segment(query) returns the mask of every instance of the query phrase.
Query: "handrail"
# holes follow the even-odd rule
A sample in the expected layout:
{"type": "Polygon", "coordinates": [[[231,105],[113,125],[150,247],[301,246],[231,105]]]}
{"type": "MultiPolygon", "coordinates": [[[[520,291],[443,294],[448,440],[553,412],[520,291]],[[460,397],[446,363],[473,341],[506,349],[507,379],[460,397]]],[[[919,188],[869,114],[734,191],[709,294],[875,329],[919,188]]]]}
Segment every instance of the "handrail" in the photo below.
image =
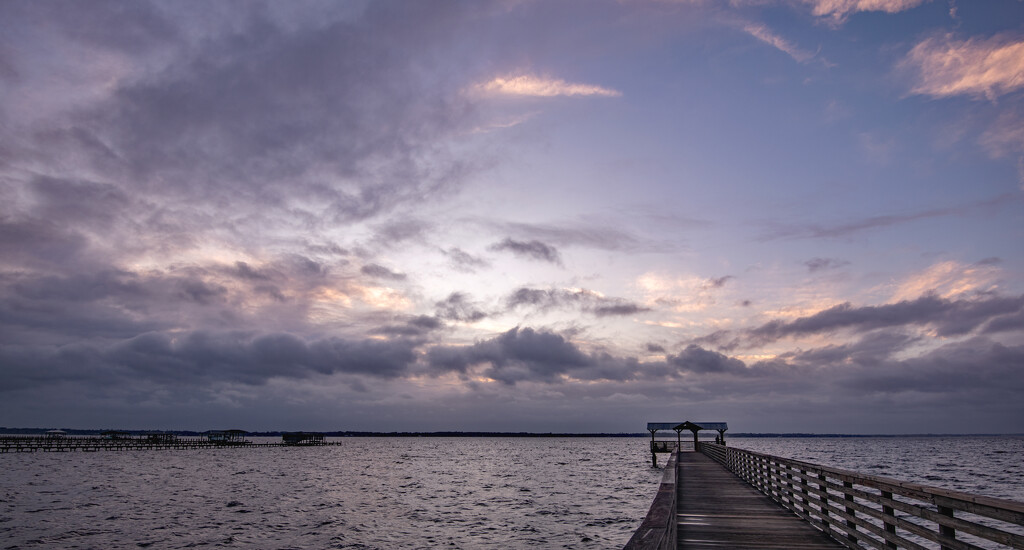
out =
{"type": "Polygon", "coordinates": [[[646,517],[625,546],[623,550],[664,550],[676,548],[677,523],[676,519],[677,507],[676,467],[678,454],[678,448],[672,452],[666,464],[659,489],[646,517]]]}
{"type": "Polygon", "coordinates": [[[902,548],[917,550],[936,548],[943,550],[973,550],[987,548],[1024,548],[1024,503],[976,495],[835,468],[715,444],[700,442],[698,451],[726,467],[760,491],[850,548],[858,549],[869,547],[881,549],[902,548]]]}

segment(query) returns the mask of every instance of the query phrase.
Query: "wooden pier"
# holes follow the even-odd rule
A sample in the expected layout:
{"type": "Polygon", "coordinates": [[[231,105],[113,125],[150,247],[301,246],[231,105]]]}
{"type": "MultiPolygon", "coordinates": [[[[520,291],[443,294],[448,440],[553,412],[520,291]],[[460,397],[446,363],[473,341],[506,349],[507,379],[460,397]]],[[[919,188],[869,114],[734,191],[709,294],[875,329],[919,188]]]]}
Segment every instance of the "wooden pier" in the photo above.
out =
{"type": "Polygon", "coordinates": [[[717,549],[728,548],[822,550],[842,548],[841,544],[799,517],[785,509],[703,454],[694,452],[682,452],[677,457],[677,547],[688,549],[717,549]]]}
{"type": "MultiPolygon", "coordinates": [[[[209,449],[271,447],[293,446],[297,444],[287,440],[280,442],[254,442],[241,439],[228,440],[205,437],[120,437],[114,438],[82,436],[65,436],[61,437],[43,436],[0,436],[0,453],[27,452],[86,452],[109,451],[209,449]]],[[[327,446],[340,445],[341,442],[321,441],[302,441],[301,446],[327,446]]]]}
{"type": "Polygon", "coordinates": [[[677,441],[672,450],[657,493],[647,515],[624,549],[631,550],[710,549],[731,548],[798,549],[861,548],[928,550],[978,550],[998,548],[1024,549],[1024,503],[970,494],[823,466],[699,441],[693,451],[681,450],[677,441]]]}

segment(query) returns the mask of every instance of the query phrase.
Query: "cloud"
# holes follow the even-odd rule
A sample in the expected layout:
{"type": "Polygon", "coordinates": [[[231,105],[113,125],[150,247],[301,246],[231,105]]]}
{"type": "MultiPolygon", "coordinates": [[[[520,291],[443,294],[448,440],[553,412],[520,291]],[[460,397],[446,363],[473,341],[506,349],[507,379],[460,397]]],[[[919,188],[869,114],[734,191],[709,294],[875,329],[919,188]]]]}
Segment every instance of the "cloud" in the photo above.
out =
{"type": "Polygon", "coordinates": [[[743,26],[744,32],[765,43],[785,53],[798,62],[802,63],[806,63],[814,59],[816,53],[805,51],[773,32],[766,25],[755,23],[749,23],[743,26]]]}
{"type": "Polygon", "coordinates": [[[1024,189],[1024,110],[1018,105],[1002,106],[996,119],[983,133],[980,137],[980,142],[994,159],[1012,155],[1017,156],[1017,164],[1018,180],[1022,189],[1024,189]]]}
{"type": "Polygon", "coordinates": [[[789,337],[798,337],[844,330],[863,332],[884,328],[911,326],[932,326],[939,336],[956,336],[969,334],[993,319],[1006,315],[1020,312],[1024,307],[1024,296],[982,296],[978,298],[951,300],[928,294],[913,300],[884,305],[855,307],[849,303],[843,303],[811,315],[789,321],[773,320],[747,331],[745,335],[753,345],[761,345],[789,337]]]}
{"type": "Polygon", "coordinates": [[[1017,35],[1004,34],[986,38],[956,39],[951,34],[929,37],[915,45],[900,64],[900,69],[908,71],[916,77],[911,93],[936,97],[946,97],[962,95],[993,100],[1000,96],[1024,88],[1024,40],[1017,35]]]}
{"type": "Polygon", "coordinates": [[[831,18],[834,22],[843,22],[849,15],[859,12],[865,12],[876,11],[888,13],[896,13],[914,8],[930,0],[799,0],[804,4],[810,6],[815,16],[831,18]]]}
{"type": "Polygon", "coordinates": [[[448,296],[445,300],[440,301],[435,304],[436,310],[435,315],[439,318],[449,320],[473,323],[481,320],[487,317],[487,313],[483,311],[463,293],[455,292],[448,296]]]}
{"type": "Polygon", "coordinates": [[[716,289],[724,287],[727,282],[735,278],[734,276],[729,275],[720,277],[708,279],[705,284],[705,288],[710,289],[716,289]]]}
{"type": "Polygon", "coordinates": [[[859,339],[849,343],[828,345],[820,348],[783,353],[778,358],[793,364],[814,368],[824,365],[841,365],[851,363],[869,367],[882,364],[905,350],[911,345],[920,341],[920,337],[909,335],[899,331],[886,330],[868,333],[859,339]]]}
{"type": "Polygon", "coordinates": [[[407,278],[406,274],[393,271],[381,265],[372,263],[362,266],[361,273],[376,278],[397,281],[401,281],[407,278]]]}
{"type": "Polygon", "coordinates": [[[817,257],[806,261],[804,264],[808,269],[808,271],[812,273],[825,270],[837,269],[850,264],[850,262],[843,260],[831,258],[823,258],[817,257]]]}
{"type": "Polygon", "coordinates": [[[527,241],[518,241],[511,238],[507,238],[502,241],[491,246],[490,249],[496,251],[509,251],[518,256],[547,262],[558,265],[562,265],[561,256],[556,248],[537,240],[527,241]]]}
{"type": "Polygon", "coordinates": [[[1008,346],[983,338],[974,338],[969,340],[946,345],[926,354],[901,361],[886,363],[846,374],[843,383],[859,391],[886,394],[902,394],[921,393],[941,395],[948,395],[955,392],[961,399],[965,396],[978,405],[988,400],[1002,401],[998,394],[1014,394],[1024,390],[1024,379],[1020,366],[1024,361],[1024,346],[1008,346]]]}
{"type": "Polygon", "coordinates": [[[474,366],[485,366],[480,375],[507,385],[513,385],[523,382],[563,383],[567,375],[588,380],[602,379],[613,380],[624,380],[634,376],[638,363],[633,359],[617,358],[607,354],[586,354],[562,336],[551,332],[516,327],[493,338],[465,347],[437,346],[428,351],[427,358],[431,367],[440,371],[466,372],[474,366]]]}
{"type": "MultiPolygon", "coordinates": [[[[4,126],[0,142],[19,149],[12,158],[20,172],[61,179],[68,166],[80,174],[73,179],[108,183],[128,197],[141,197],[153,211],[177,224],[187,215],[203,215],[224,204],[248,215],[213,217],[206,227],[190,227],[189,235],[200,235],[212,225],[230,226],[239,241],[251,234],[238,226],[250,222],[266,235],[304,218],[314,229],[375,218],[403,204],[419,203],[457,188],[474,169],[468,155],[457,158],[446,149],[446,140],[478,124],[459,91],[463,81],[438,79],[445,71],[420,71],[439,62],[432,54],[451,39],[450,31],[475,10],[419,6],[397,10],[374,3],[358,14],[318,14],[297,8],[288,21],[276,20],[273,12],[252,4],[228,17],[200,5],[181,5],[168,10],[101,4],[87,8],[68,4],[59,15],[46,11],[48,26],[30,23],[43,15],[24,8],[9,13],[11,26],[32,29],[30,42],[13,59],[14,66],[27,69],[25,79],[15,84],[12,95],[27,96],[34,117],[17,130],[4,126]],[[48,52],[82,53],[79,65],[102,72],[93,79],[44,88],[55,95],[31,93],[45,84],[48,52]],[[408,17],[422,21],[416,32],[409,32],[408,17]],[[88,28],[89,21],[104,28],[88,28]]],[[[123,206],[107,212],[127,212],[123,206]]]]}
{"type": "Polygon", "coordinates": [[[880,215],[836,225],[824,226],[816,224],[796,225],[774,224],[771,230],[760,237],[761,241],[766,241],[785,238],[837,238],[872,229],[899,225],[920,220],[967,214],[983,208],[996,207],[1023,200],[1017,194],[1006,194],[994,198],[960,206],[944,208],[938,208],[901,214],[880,215]]]}
{"type": "Polygon", "coordinates": [[[0,346],[0,362],[6,366],[0,370],[0,389],[9,390],[30,387],[46,387],[69,380],[90,381],[96,384],[127,385],[144,382],[173,386],[200,387],[215,382],[229,382],[260,386],[275,378],[304,379],[314,375],[355,374],[384,379],[396,378],[407,374],[415,361],[414,343],[406,340],[350,340],[338,338],[307,339],[288,333],[256,333],[232,331],[193,331],[181,333],[149,332],[107,345],[78,343],[59,346],[0,346]]]}
{"type": "Polygon", "coordinates": [[[677,355],[670,355],[665,358],[667,362],[681,371],[698,374],[731,374],[742,375],[747,373],[746,365],[741,361],[713,351],[707,350],[691,343],[684,351],[677,355]]]}
{"type": "Polygon", "coordinates": [[[486,260],[472,255],[457,247],[441,251],[448,257],[452,267],[460,271],[473,273],[479,269],[490,267],[490,263],[486,260]]]}
{"type": "Polygon", "coordinates": [[[584,311],[589,312],[599,317],[614,316],[627,316],[649,311],[650,309],[620,298],[608,298],[596,292],[585,289],[541,289],[525,287],[520,287],[509,294],[505,301],[507,308],[512,309],[528,306],[543,310],[564,307],[578,308],[584,311]]]}
{"type": "Polygon", "coordinates": [[[444,324],[439,318],[424,315],[407,318],[404,323],[393,325],[387,325],[378,328],[372,331],[373,333],[399,337],[418,337],[423,336],[438,329],[443,328],[444,324]]]}
{"type": "Polygon", "coordinates": [[[503,222],[497,223],[488,220],[483,223],[501,232],[533,240],[538,240],[563,246],[580,246],[603,250],[618,251],[667,251],[666,244],[647,242],[625,230],[615,228],[609,220],[586,221],[552,224],[503,222]]]}
{"type": "Polygon", "coordinates": [[[478,91],[486,94],[535,97],[580,96],[621,97],[622,93],[615,90],[594,85],[570,83],[563,80],[546,78],[530,75],[519,75],[517,76],[497,77],[489,81],[479,84],[475,87],[478,91]]]}

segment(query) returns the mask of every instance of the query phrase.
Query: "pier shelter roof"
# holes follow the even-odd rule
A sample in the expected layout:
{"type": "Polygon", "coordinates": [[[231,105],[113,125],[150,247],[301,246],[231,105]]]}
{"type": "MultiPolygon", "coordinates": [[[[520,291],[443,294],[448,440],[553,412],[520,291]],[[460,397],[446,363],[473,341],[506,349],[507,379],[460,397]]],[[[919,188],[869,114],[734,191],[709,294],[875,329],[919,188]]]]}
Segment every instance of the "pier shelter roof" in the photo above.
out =
{"type": "Polygon", "coordinates": [[[647,425],[647,430],[652,432],[662,430],[669,430],[678,431],[684,428],[678,428],[683,423],[677,422],[648,422],[647,425]]]}
{"type": "Polygon", "coordinates": [[[672,429],[687,429],[692,431],[707,430],[713,430],[721,432],[724,432],[728,430],[728,424],[725,422],[693,422],[687,421],[672,429]]]}

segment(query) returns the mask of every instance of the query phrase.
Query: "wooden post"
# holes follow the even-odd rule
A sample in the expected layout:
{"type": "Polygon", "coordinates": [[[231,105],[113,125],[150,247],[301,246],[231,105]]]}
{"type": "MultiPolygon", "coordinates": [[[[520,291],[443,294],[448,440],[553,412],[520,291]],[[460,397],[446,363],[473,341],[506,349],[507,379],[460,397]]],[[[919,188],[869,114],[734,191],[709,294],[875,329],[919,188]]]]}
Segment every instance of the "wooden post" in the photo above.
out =
{"type": "Polygon", "coordinates": [[[655,450],[655,434],[657,430],[650,430],[652,438],[651,443],[652,467],[657,468],[657,458],[655,450]]]}
{"type": "Polygon", "coordinates": [[[831,527],[828,521],[829,514],[828,506],[829,498],[826,478],[824,474],[818,474],[818,487],[823,493],[820,497],[820,514],[823,530],[830,535],[831,527]]]}
{"type": "MultiPolygon", "coordinates": [[[[884,522],[886,532],[895,535],[896,531],[895,523],[888,521],[884,522]]],[[[883,504],[882,509],[883,513],[889,515],[894,515],[894,510],[892,507],[883,504]]],[[[893,497],[891,492],[885,491],[881,491],[882,497],[891,500],[893,497]]],[[[886,541],[886,548],[897,548],[897,544],[890,541],[886,541]]]]}
{"type": "MultiPolygon", "coordinates": [[[[940,524],[939,527],[939,534],[954,539],[956,538],[956,533],[954,528],[940,524]]],[[[951,518],[954,517],[954,512],[952,508],[942,506],[938,506],[937,509],[938,513],[951,518]]],[[[941,550],[951,550],[951,547],[940,545],[941,550]]]]}
{"type": "MultiPolygon", "coordinates": [[[[844,500],[848,502],[854,502],[854,496],[848,492],[844,491],[844,500]]],[[[846,525],[856,531],[856,521],[848,519],[846,521],[846,525]]],[[[852,516],[856,516],[856,510],[850,506],[846,506],[845,511],[852,516]]],[[[852,533],[847,533],[847,539],[853,542],[857,542],[857,537],[852,533]]],[[[852,482],[844,481],[843,486],[848,489],[853,487],[852,482]]]]}

